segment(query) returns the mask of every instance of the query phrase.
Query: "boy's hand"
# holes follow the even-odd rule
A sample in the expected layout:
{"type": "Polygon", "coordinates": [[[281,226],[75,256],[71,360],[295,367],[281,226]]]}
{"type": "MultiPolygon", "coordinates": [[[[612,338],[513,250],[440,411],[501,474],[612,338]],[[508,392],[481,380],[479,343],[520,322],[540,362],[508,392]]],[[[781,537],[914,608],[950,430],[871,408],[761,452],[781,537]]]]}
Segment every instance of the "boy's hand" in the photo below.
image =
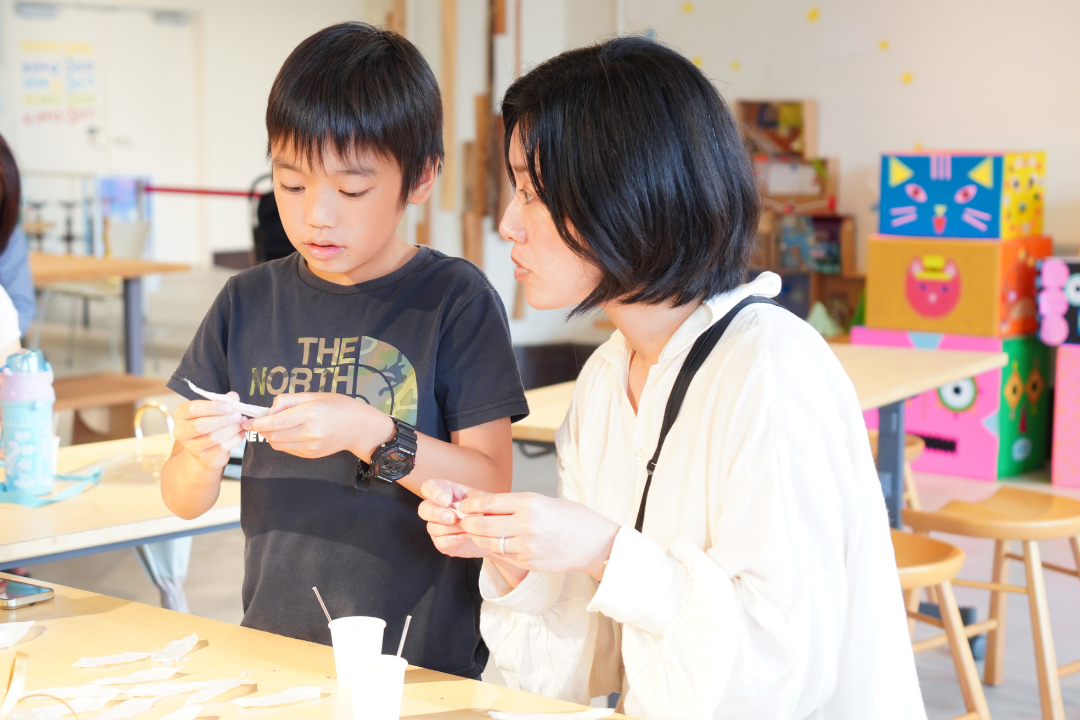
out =
{"type": "Polygon", "coordinates": [[[262,418],[244,420],[243,429],[259,432],[274,449],[305,458],[320,458],[348,450],[367,462],[377,447],[394,436],[396,428],[390,417],[361,400],[337,393],[285,393],[277,396],[269,414],[262,418]]]}
{"type": "Polygon", "coordinates": [[[488,554],[471,541],[460,525],[460,521],[450,505],[467,497],[478,497],[489,493],[446,480],[430,479],[422,485],[421,493],[425,499],[418,507],[418,515],[428,523],[427,528],[435,547],[444,554],[453,557],[473,558],[484,557],[488,554]]]}
{"type": "MultiPolygon", "coordinates": [[[[228,463],[230,451],[241,443],[244,437],[240,424],[243,418],[229,403],[207,400],[192,400],[182,404],[176,409],[174,437],[195,460],[201,466],[209,471],[221,470],[228,463]]],[[[236,392],[229,392],[228,397],[239,400],[236,392]]]]}

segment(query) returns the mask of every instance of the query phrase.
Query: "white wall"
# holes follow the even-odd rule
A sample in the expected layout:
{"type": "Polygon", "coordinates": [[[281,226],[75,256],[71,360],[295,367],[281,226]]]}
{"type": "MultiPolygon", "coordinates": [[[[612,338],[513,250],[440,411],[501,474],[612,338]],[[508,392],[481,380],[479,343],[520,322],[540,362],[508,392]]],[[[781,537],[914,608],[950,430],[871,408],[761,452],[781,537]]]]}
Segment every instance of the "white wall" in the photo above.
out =
{"type": "Polygon", "coordinates": [[[861,239],[876,228],[879,153],[916,147],[950,149],[1045,149],[1048,153],[1046,228],[1060,249],[1080,246],[1080,145],[1076,141],[1075,119],[1080,116],[1080,45],[1075,38],[1080,22],[1080,4],[1074,0],[1047,0],[1019,3],[1002,0],[718,0],[691,3],[626,0],[627,30],[654,29],[660,37],[700,63],[727,98],[815,98],[819,101],[820,151],[841,158],[840,209],[857,215],[861,239]],[[817,19],[807,13],[816,5],[817,19]]]}

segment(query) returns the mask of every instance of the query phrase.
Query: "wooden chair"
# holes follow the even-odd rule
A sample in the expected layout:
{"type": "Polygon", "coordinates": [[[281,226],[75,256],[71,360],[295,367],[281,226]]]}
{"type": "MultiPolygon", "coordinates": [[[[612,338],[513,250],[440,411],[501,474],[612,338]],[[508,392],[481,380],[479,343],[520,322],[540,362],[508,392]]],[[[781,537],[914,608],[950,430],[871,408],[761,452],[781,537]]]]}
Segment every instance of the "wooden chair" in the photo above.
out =
{"type": "MultiPolygon", "coordinates": [[[[904,494],[903,499],[906,507],[921,509],[921,504],[915,482],[911,464],[920,457],[926,447],[923,439],[915,435],[905,433],[904,494]]],[[[878,430],[867,430],[873,456],[876,464],[878,452],[878,430]]]]}
{"type": "Polygon", "coordinates": [[[952,545],[923,536],[892,530],[893,546],[902,589],[906,598],[915,597],[915,607],[908,601],[908,618],[942,628],[945,633],[913,643],[913,652],[919,652],[948,644],[952,655],[967,712],[955,720],[990,720],[989,711],[965,631],[950,583],[962,569],[965,555],[962,550],[952,545]],[[940,601],[941,619],[917,613],[919,589],[923,587],[933,587],[940,601]]]}
{"type": "Polygon", "coordinates": [[[170,392],[164,380],[124,374],[100,373],[92,375],[59,378],[54,381],[55,398],[54,411],[71,409],[76,411],[74,423],[72,445],[118,438],[132,437],[135,423],[135,402],[143,398],[170,392]],[[106,434],[97,433],[82,422],[77,411],[89,408],[109,408],[109,430],[106,434]]]}
{"type": "Polygon", "coordinates": [[[996,685],[1003,683],[1003,672],[1007,592],[1026,594],[1029,601],[1043,720],[1065,720],[1059,677],[1080,672],[1080,660],[1058,667],[1052,638],[1043,568],[1080,578],[1080,571],[1041,561],[1038,540],[1069,538],[1076,566],[1080,570],[1080,502],[1057,495],[1011,487],[1003,487],[990,497],[978,502],[953,501],[934,512],[909,509],[903,511],[903,521],[918,533],[941,532],[995,540],[993,577],[991,582],[956,580],[955,585],[981,588],[991,591],[990,616],[988,620],[966,626],[965,631],[968,637],[988,631],[988,644],[984,675],[985,684],[996,685]],[[1022,561],[1026,572],[1026,587],[1008,584],[1008,560],[1022,561]],[[1010,552],[1010,541],[1022,542],[1023,555],[1010,552]]]}

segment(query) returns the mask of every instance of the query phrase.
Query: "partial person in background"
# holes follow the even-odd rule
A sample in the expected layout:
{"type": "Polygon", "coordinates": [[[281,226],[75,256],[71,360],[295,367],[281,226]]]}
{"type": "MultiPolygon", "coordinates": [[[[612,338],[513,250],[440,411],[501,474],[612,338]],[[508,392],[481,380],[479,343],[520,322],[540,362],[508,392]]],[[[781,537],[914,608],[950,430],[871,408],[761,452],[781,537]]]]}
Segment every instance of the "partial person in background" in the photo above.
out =
{"type": "Polygon", "coordinates": [[[36,311],[36,301],[28,257],[28,242],[22,230],[18,225],[21,197],[21,183],[18,168],[13,155],[6,141],[0,135],[0,284],[18,314],[18,330],[21,336],[27,332],[34,319],[36,311]]]}

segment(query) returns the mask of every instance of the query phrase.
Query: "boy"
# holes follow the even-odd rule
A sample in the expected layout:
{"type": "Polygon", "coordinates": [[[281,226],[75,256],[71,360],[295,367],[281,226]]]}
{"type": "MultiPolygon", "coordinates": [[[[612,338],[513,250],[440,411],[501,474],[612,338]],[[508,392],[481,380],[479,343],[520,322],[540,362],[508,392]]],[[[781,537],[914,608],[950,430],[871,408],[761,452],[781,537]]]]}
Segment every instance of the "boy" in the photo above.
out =
{"type": "Polygon", "coordinates": [[[171,511],[184,518],[196,517],[214,505],[229,451],[247,437],[242,480],[242,525],[246,538],[243,625],[329,645],[329,630],[310,588],[317,585],[332,616],[368,615],[386,620],[383,652],[394,653],[407,614],[414,616],[404,652],[411,663],[468,677],[479,677],[488,655],[479,633],[478,560],[450,559],[436,551],[417,512],[419,488],[429,477],[453,478],[503,493],[511,487],[511,422],[528,414],[501,301],[483,274],[468,262],[408,244],[395,233],[406,203],[420,204],[429,196],[443,155],[441,101],[436,81],[419,51],[403,37],[359,23],[344,23],[321,30],[298,46],[285,62],[271,89],[267,112],[269,148],[281,221],[297,253],[233,276],[212,307],[168,386],[191,400],[177,408],[174,452],[162,471],[162,494],[171,511]],[[272,409],[266,418],[244,419],[229,402],[199,399],[184,378],[203,389],[272,409]]]}

